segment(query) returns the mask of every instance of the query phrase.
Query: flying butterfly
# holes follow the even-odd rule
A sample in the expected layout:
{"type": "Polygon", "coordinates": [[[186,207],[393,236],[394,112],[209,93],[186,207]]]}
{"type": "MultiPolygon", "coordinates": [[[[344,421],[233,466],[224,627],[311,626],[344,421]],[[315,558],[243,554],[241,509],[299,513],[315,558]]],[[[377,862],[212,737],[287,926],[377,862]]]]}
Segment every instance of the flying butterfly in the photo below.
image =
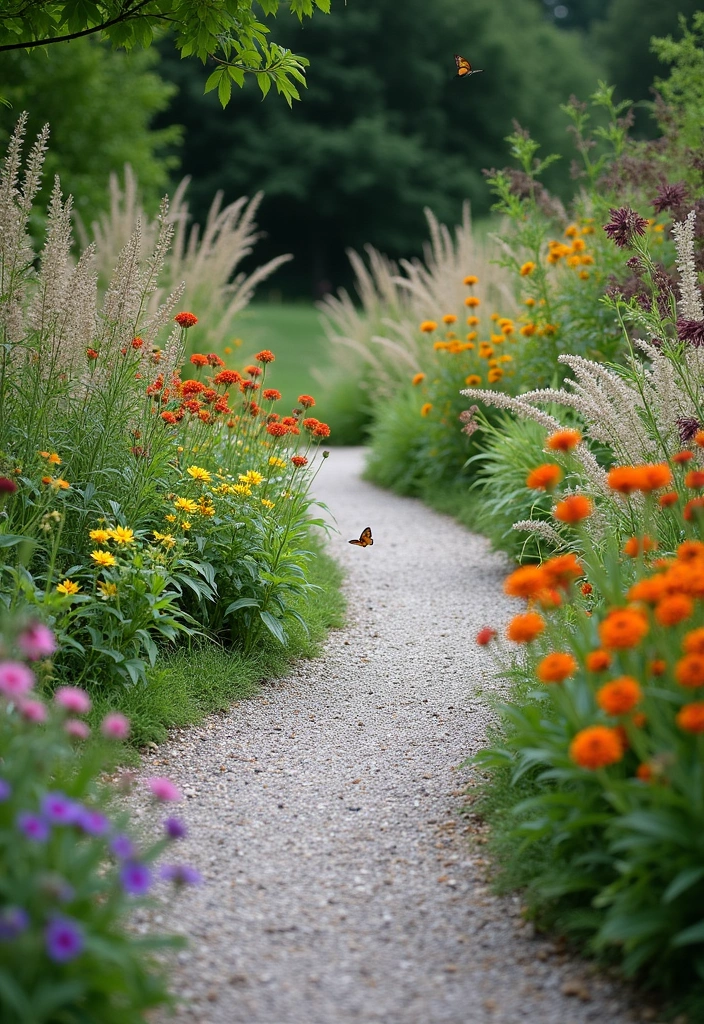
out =
{"type": "Polygon", "coordinates": [[[363,547],[373,545],[374,541],[373,541],[371,528],[367,526],[361,533],[359,539],[353,539],[349,540],[350,544],[363,547]]]}
{"type": "Polygon", "coordinates": [[[470,62],[460,55],[456,54],[454,56],[457,68],[457,76],[455,77],[462,78],[467,77],[473,74],[482,72],[484,69],[472,69],[470,62]]]}

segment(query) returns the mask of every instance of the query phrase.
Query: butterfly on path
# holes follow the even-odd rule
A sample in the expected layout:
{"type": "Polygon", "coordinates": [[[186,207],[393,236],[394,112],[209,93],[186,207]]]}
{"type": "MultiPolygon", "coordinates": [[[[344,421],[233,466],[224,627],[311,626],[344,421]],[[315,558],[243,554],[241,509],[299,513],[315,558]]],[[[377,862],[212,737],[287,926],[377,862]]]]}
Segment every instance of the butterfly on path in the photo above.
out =
{"type": "Polygon", "coordinates": [[[359,539],[353,539],[349,540],[350,544],[363,547],[373,545],[374,541],[373,541],[371,528],[367,526],[361,533],[359,539]]]}
{"type": "Polygon", "coordinates": [[[467,77],[473,74],[482,72],[484,69],[472,69],[470,62],[460,55],[456,54],[454,56],[457,68],[457,73],[456,77],[461,78],[467,77]]]}

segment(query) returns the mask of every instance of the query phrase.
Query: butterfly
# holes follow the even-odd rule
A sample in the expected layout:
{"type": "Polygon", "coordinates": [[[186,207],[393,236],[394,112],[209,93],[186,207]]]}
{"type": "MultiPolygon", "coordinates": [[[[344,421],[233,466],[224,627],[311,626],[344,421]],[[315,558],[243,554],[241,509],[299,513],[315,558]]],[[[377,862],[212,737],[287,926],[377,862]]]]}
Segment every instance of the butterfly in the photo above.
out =
{"type": "Polygon", "coordinates": [[[371,528],[367,526],[361,533],[359,539],[353,539],[349,540],[350,544],[363,547],[373,545],[374,541],[373,541],[371,528]]]}
{"type": "Polygon", "coordinates": [[[483,69],[472,69],[470,62],[463,57],[455,53],[454,57],[457,68],[457,77],[462,78],[473,74],[482,72],[483,69]]]}

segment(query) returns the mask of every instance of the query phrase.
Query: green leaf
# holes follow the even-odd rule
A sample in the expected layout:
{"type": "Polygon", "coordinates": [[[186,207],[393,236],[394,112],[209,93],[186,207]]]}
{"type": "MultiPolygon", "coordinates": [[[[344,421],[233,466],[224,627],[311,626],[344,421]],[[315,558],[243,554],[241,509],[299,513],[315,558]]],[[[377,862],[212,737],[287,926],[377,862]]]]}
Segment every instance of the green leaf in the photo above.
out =
{"type": "Polygon", "coordinates": [[[704,942],[704,919],[697,924],[689,927],[678,933],[672,940],[671,945],[674,947],[679,947],[704,942]]]}
{"type": "Polygon", "coordinates": [[[277,618],[267,611],[260,611],[260,617],[265,626],[280,643],[284,645],[286,641],[286,634],[282,624],[277,618]]]}
{"type": "Polygon", "coordinates": [[[259,607],[259,601],[254,598],[241,598],[229,604],[223,615],[226,617],[233,612],[246,607],[259,607]]]}
{"type": "Polygon", "coordinates": [[[683,870],[678,874],[668,886],[662,896],[662,902],[666,904],[670,903],[689,888],[701,879],[704,875],[704,867],[691,867],[683,870]]]}

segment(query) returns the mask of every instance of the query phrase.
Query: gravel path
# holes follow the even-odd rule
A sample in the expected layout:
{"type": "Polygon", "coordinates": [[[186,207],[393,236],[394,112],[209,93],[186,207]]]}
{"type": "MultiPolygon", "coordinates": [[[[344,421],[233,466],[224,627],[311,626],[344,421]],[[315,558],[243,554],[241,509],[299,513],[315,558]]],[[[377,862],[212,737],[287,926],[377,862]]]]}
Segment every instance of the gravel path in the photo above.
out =
{"type": "Polygon", "coordinates": [[[559,946],[533,937],[521,918],[519,900],[491,895],[481,827],[459,814],[468,770],[456,767],[482,744],[488,713],[476,694],[497,685],[489,676],[487,658],[473,640],[480,626],[506,621],[510,609],[501,589],[506,562],[489,551],[487,542],[413,500],[396,497],[360,481],[362,451],[334,449],[319,478],[318,494],[334,513],[342,533],[329,546],[348,572],[349,626],[330,635],[324,658],[298,664],[289,676],[264,685],[261,695],[174,737],[145,760],[144,774],[169,774],[187,793],[182,810],[191,831],[177,853],[202,871],[207,883],[182,894],[155,917],[159,926],[187,934],[190,949],[177,955],[175,989],[186,1001],[179,1011],[187,1020],[204,1024],[571,1024],[639,1024],[652,1016],[629,1009],[625,992],[566,956],[559,946]],[[364,550],[346,543],[371,524],[375,545],[364,550]]]}

